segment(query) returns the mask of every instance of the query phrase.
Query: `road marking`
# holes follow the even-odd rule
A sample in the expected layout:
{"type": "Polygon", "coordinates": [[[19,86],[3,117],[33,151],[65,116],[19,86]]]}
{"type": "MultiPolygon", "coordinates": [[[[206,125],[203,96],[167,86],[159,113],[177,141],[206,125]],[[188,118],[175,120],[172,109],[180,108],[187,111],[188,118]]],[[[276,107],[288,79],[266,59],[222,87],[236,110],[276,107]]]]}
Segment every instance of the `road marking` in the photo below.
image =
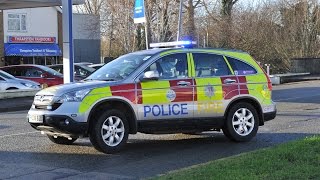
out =
{"type": "Polygon", "coordinates": [[[0,138],[10,137],[15,136],[24,135],[36,133],[41,133],[38,131],[32,131],[34,132],[20,133],[8,135],[4,135],[0,136],[0,138]]]}

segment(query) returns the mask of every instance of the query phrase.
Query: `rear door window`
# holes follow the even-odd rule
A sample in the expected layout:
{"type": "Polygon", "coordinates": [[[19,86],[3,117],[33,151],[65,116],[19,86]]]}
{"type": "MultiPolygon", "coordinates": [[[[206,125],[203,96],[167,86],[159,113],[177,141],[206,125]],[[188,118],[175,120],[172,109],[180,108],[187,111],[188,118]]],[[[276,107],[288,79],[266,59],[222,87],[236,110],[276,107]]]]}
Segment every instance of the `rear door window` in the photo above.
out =
{"type": "Polygon", "coordinates": [[[248,75],[255,74],[257,73],[256,69],[251,66],[248,64],[239,60],[233,58],[227,57],[228,60],[231,66],[234,71],[235,75],[248,75]]]}
{"type": "Polygon", "coordinates": [[[36,68],[27,68],[25,74],[26,77],[38,77],[36,78],[41,77],[41,74],[44,73],[40,70],[36,68]]]}
{"type": "Polygon", "coordinates": [[[198,53],[193,53],[193,57],[195,65],[196,77],[205,77],[220,76],[224,76],[231,75],[231,72],[226,62],[225,61],[223,56],[219,55],[212,54],[198,53]]]}

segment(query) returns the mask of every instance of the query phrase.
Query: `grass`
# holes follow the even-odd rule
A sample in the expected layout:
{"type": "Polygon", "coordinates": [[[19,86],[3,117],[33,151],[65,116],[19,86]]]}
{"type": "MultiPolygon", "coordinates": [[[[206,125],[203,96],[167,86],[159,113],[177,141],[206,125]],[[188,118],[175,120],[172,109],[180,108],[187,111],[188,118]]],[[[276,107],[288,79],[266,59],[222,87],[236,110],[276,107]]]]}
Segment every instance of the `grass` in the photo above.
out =
{"type": "Polygon", "coordinates": [[[270,180],[271,179],[281,179],[285,180],[290,179],[320,179],[320,136],[313,136],[300,140],[279,145],[275,147],[259,150],[219,160],[213,161],[207,163],[176,171],[154,178],[152,179],[181,179],[185,180],[212,179],[217,179],[219,180],[226,179],[230,180],[235,179],[239,180],[262,179],[270,180]]]}

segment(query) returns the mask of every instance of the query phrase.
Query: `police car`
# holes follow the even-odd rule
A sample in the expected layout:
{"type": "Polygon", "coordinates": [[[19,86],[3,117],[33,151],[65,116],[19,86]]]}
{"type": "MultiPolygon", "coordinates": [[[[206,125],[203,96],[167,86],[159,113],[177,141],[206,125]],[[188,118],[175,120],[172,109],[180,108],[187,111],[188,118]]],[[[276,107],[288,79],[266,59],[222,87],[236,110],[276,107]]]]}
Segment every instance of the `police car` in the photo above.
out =
{"type": "Polygon", "coordinates": [[[276,115],[276,107],[271,98],[272,86],[269,78],[249,54],[238,50],[178,48],[159,48],[140,51],[124,55],[105,65],[81,82],[66,84],[47,88],[37,93],[32,106],[28,114],[28,121],[32,127],[47,135],[52,142],[59,144],[71,144],[80,137],[89,137],[91,142],[96,149],[105,153],[112,153],[117,152],[126,144],[129,134],[136,134],[137,132],[154,134],[159,133],[187,133],[209,131],[213,130],[218,131],[222,130],[226,137],[234,141],[240,142],[249,141],[256,135],[259,126],[264,125],[265,121],[274,119],[276,115]]]}

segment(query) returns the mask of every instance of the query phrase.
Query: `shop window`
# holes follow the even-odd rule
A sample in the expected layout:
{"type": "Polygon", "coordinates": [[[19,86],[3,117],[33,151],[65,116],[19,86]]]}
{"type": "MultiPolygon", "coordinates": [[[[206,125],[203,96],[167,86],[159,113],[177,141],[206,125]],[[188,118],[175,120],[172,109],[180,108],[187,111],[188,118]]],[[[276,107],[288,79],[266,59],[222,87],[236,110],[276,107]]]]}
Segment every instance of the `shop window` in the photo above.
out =
{"type": "Polygon", "coordinates": [[[8,30],[11,31],[25,31],[27,30],[26,25],[26,14],[8,14],[8,30]]]}

